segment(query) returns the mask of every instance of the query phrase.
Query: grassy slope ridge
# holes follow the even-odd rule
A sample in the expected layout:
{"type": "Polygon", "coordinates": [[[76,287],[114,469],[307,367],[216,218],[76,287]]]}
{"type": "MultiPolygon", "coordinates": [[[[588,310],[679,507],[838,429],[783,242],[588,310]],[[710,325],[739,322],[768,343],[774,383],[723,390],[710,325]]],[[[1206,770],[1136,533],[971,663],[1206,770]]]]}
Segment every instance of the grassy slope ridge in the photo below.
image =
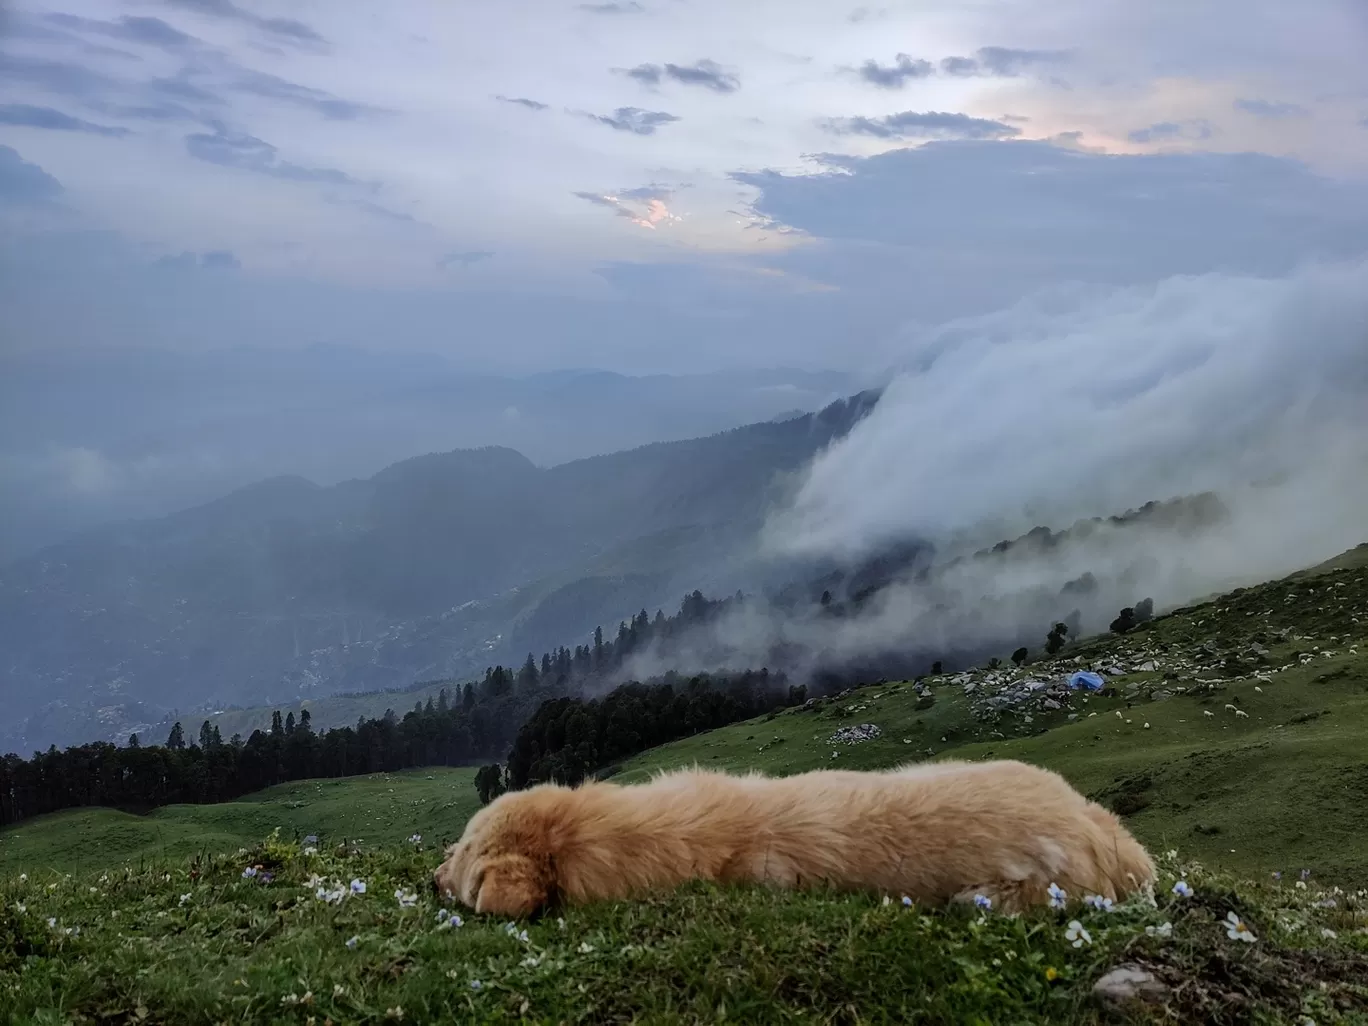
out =
{"type": "Polygon", "coordinates": [[[1309,572],[1172,614],[1129,636],[1086,641],[1052,662],[931,680],[929,689],[896,683],[864,688],[806,711],[792,710],[662,747],[624,764],[616,780],[688,763],[789,773],[826,764],[873,768],[922,757],[1015,757],[1057,768],[1090,795],[1128,810],[1128,821],[1164,864],[1157,908],[1136,903],[1110,913],[1073,906],[1014,918],[968,911],[928,912],[868,897],[697,887],[651,900],[578,909],[510,930],[477,917],[452,928],[426,885],[438,854],[432,842],[455,835],[471,809],[467,770],[290,784],[226,806],[170,809],[146,818],[163,840],[127,839],[131,818],[104,812],[61,813],[0,834],[0,1007],[11,1021],[190,1022],[530,1021],[555,1022],[1094,1022],[1103,1015],[1090,990],[1101,973],[1121,962],[1140,964],[1170,988],[1164,1001],[1138,1015],[1156,1021],[1368,1023],[1368,894],[1368,821],[1359,815],[1368,777],[1368,549],[1309,572]],[[1112,678],[1115,696],[1075,696],[1059,710],[1044,707],[1039,693],[992,718],[987,699],[1020,692],[1026,680],[1049,681],[1075,663],[1128,671],[1112,678]],[[877,723],[880,737],[850,746],[829,740],[840,726],[877,723]],[[368,890],[332,905],[314,895],[322,888],[361,878],[368,890]],[[1242,944],[1223,924],[1233,911],[1259,939],[1242,944]],[[1065,928],[1076,917],[1092,939],[1074,948],[1065,928]],[[288,839],[307,832],[323,837],[315,853],[288,839]],[[191,850],[231,852],[238,843],[251,851],[186,860],[191,850]],[[1192,899],[1170,893],[1179,876],[1196,888],[1192,899]],[[258,864],[275,878],[243,877],[244,868],[258,864]],[[1312,872],[1306,887],[1293,885],[1303,866],[1312,872]],[[274,826],[285,840],[259,841],[274,826]]]}

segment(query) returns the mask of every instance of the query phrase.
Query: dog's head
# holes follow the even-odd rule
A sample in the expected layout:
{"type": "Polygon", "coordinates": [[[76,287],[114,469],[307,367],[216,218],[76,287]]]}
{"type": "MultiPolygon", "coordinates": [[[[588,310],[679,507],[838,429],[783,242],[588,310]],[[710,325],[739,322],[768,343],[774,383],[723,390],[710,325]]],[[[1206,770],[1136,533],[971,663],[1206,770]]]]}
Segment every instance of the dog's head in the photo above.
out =
{"type": "Polygon", "coordinates": [[[471,817],[460,840],[447,849],[445,859],[433,875],[438,894],[450,896],[479,913],[516,917],[528,916],[548,903],[555,888],[553,855],[544,818],[540,813],[537,790],[503,795],[471,817]]]}

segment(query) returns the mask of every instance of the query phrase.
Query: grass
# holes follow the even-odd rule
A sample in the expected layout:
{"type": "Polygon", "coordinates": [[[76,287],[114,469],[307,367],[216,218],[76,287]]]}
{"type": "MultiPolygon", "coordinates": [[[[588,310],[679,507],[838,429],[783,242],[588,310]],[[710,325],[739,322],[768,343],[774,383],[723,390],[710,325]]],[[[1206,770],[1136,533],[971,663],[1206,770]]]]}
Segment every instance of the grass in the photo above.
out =
{"type": "Polygon", "coordinates": [[[141,816],[106,809],[75,810],[42,817],[0,833],[0,876],[41,869],[63,873],[101,870],[122,865],[176,863],[200,854],[217,854],[255,845],[273,830],[296,839],[315,834],[325,844],[343,840],[374,845],[392,844],[415,833],[433,838],[456,833],[478,806],[471,769],[436,768],[401,773],[303,781],[273,787],[233,802],[214,805],[172,805],[141,816]]]}
{"type": "Polygon", "coordinates": [[[1363,896],[1335,894],[1335,908],[1315,889],[1237,883],[1168,861],[1158,904],[1137,903],[1106,912],[1075,907],[1014,918],[970,911],[932,912],[872,897],[696,886],[648,900],[587,907],[517,925],[478,919],[443,928],[448,914],[425,887],[434,854],[416,847],[368,853],[344,845],[315,852],[272,839],[243,855],[75,878],[46,873],[0,886],[0,1021],[43,1023],[501,1022],[664,1023],[1016,1023],[1101,1021],[1090,987],[1102,972],[1121,961],[1143,966],[1175,988],[1164,1014],[1179,1022],[1368,1021],[1368,939],[1352,932],[1366,921],[1363,896]],[[1259,939],[1248,945],[1230,938],[1223,921],[1235,911],[1259,939]],[[1197,891],[1191,899],[1168,893],[1180,873],[1197,891]],[[1090,940],[1074,948],[1066,924],[1077,918],[1090,940]],[[315,896],[318,887],[348,892],[334,904],[315,896]],[[365,882],[365,894],[350,893],[352,879],[365,882]]]}
{"type": "Polygon", "coordinates": [[[1100,975],[1120,963],[1140,965],[1169,988],[1160,1004],[1131,1010],[1135,1022],[1368,1023],[1368,892],[1368,820],[1357,811],[1368,788],[1368,564],[1359,550],[1311,571],[1164,616],[1125,637],[1087,640],[1045,663],[930,680],[930,698],[905,681],[878,685],[664,746],[625,763],[614,779],[628,783],[661,768],[692,763],[786,774],[825,765],[874,769],[912,758],[1019,758],[1058,769],[1082,790],[1124,812],[1129,826],[1161,857],[1158,903],[1134,902],[1109,913],[1074,906],[1017,917],[911,908],[873,896],[690,887],[672,895],[580,908],[518,926],[473,917],[453,928],[428,887],[440,840],[456,836],[475,803],[468,769],[289,784],[225,806],[170,808],[143,818],[96,810],[50,816],[0,835],[0,1022],[403,1022],[1094,1023],[1108,1016],[1090,991],[1100,975]],[[1108,691],[1044,713],[983,716],[981,695],[1013,678],[1047,678],[1080,664],[1121,668],[1108,691]],[[875,722],[881,737],[848,747],[830,741],[837,728],[875,722]],[[364,879],[368,891],[331,904],[314,894],[323,889],[364,879]],[[1250,945],[1231,938],[1223,923],[1233,911],[1259,939],[1250,945]],[[1077,918],[1092,940],[1074,948],[1065,930],[1077,918]],[[1196,890],[1190,899],[1170,892],[1180,876],[1196,890]],[[296,840],[308,832],[322,839],[312,852],[296,840]]]}

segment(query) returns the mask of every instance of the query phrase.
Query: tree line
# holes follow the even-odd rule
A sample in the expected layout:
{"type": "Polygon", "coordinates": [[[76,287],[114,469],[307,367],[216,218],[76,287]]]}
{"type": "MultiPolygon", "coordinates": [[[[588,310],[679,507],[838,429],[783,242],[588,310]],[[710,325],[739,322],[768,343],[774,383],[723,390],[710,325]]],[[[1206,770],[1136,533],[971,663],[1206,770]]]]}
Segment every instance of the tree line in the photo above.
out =
{"type": "MultiPolygon", "coordinates": [[[[201,804],[228,801],[272,785],[314,777],[339,777],[436,765],[469,765],[506,756],[520,729],[545,702],[607,684],[633,653],[654,639],[679,633],[722,613],[741,597],[709,601],[697,590],[684,599],[676,616],[639,614],[619,625],[616,639],[606,639],[600,627],[588,644],[546,652],[539,661],[530,653],[520,668],[491,666],[480,681],[450,684],[400,718],[393,710],[350,726],[315,732],[309,711],[273,714],[271,728],[224,740],[216,726],[206,720],[192,738],[177,721],[163,745],[144,745],[134,733],[126,745],[98,742],[35,754],[28,760],[13,754],[0,758],[0,826],[73,807],[104,806],[140,812],[171,803],[201,804]]],[[[726,696],[740,695],[729,677],[713,677],[691,684],[700,694],[716,687],[726,696]]],[[[739,698],[728,697],[736,709],[747,708],[739,698]]],[[[759,675],[742,674],[750,688],[759,675]]]]}

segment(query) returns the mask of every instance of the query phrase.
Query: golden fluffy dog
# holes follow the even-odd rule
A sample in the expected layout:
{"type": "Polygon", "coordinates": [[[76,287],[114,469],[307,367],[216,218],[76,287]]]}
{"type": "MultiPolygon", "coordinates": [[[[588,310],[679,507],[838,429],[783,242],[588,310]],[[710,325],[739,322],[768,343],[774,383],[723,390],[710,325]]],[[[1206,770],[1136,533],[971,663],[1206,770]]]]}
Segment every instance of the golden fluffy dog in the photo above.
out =
{"type": "Polygon", "coordinates": [[[912,765],[884,772],[818,771],[782,778],[687,769],[663,774],[639,786],[592,782],[573,789],[551,784],[505,794],[474,815],[434,876],[437,889],[482,913],[524,916],[559,898],[574,903],[633,896],[695,880],[768,883],[782,887],[827,886],[847,890],[865,889],[928,903],[991,898],[995,908],[1009,911],[1047,901],[1052,882],[1077,899],[1090,893],[1116,899],[1151,885],[1155,871],[1147,853],[1111,813],[1086,799],[1055,773],[1014,761],[975,763],[951,761],[912,765]]]}

